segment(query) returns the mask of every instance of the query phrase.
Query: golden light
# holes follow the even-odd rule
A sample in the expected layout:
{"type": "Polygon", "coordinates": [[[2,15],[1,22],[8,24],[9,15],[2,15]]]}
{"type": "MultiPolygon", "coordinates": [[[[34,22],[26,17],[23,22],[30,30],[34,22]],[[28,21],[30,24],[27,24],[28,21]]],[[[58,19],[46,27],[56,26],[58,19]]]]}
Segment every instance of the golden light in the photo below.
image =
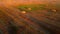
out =
{"type": "Polygon", "coordinates": [[[24,14],[27,12],[25,11],[20,12],[24,14]]]}
{"type": "Polygon", "coordinates": [[[32,8],[28,8],[28,10],[32,10],[32,8]]]}
{"type": "Polygon", "coordinates": [[[56,12],[56,10],[54,9],[51,11],[56,12]]]}

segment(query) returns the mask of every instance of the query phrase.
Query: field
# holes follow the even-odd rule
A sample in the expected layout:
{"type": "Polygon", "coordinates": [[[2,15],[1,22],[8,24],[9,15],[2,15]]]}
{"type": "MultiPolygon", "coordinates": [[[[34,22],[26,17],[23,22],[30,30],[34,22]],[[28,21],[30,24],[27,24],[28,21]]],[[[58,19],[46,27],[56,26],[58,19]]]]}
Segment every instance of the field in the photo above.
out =
{"type": "Polygon", "coordinates": [[[0,23],[1,21],[0,26],[1,24],[0,28],[4,31],[2,32],[5,34],[9,32],[11,34],[60,34],[60,12],[59,8],[60,6],[59,5],[55,6],[57,5],[48,4],[50,5],[44,4],[32,4],[30,5],[22,5],[15,7],[9,6],[11,7],[0,6],[0,11],[1,9],[0,16],[0,23]],[[2,27],[1,28],[1,26],[2,26],[2,27]],[[4,28],[3,29],[3,27],[4,27],[4,28]]]}

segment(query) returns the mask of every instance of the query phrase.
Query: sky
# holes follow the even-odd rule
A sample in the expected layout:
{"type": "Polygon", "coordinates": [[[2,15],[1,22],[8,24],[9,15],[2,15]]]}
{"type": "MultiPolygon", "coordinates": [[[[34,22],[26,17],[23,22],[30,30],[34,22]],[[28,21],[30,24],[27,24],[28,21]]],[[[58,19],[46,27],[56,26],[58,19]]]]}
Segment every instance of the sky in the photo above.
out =
{"type": "Polygon", "coordinates": [[[17,6],[18,5],[29,4],[37,4],[48,3],[54,3],[58,2],[56,3],[60,2],[60,0],[0,0],[0,4],[9,5],[13,5],[17,6]]]}

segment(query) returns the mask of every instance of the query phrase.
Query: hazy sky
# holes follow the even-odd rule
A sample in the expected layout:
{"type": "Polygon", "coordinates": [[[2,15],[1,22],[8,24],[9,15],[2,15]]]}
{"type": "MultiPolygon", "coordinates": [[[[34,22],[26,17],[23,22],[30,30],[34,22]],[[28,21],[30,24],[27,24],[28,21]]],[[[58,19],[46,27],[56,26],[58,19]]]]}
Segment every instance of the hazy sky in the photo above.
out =
{"type": "Polygon", "coordinates": [[[59,3],[60,1],[60,0],[0,0],[0,4],[10,5],[14,5],[25,4],[29,4],[36,3],[34,4],[43,3],[59,3]]]}

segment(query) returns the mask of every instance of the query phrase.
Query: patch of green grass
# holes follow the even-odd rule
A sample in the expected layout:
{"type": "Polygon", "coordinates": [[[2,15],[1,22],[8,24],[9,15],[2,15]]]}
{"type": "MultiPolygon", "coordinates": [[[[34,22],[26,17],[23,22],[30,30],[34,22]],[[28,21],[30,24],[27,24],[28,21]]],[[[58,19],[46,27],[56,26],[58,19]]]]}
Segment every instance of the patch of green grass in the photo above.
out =
{"type": "Polygon", "coordinates": [[[38,10],[44,10],[46,6],[45,4],[41,4],[33,5],[35,4],[31,5],[25,5],[19,6],[17,7],[21,10],[23,10],[27,11],[25,10],[29,11],[28,8],[31,8],[33,10],[31,11],[38,10]]]}

